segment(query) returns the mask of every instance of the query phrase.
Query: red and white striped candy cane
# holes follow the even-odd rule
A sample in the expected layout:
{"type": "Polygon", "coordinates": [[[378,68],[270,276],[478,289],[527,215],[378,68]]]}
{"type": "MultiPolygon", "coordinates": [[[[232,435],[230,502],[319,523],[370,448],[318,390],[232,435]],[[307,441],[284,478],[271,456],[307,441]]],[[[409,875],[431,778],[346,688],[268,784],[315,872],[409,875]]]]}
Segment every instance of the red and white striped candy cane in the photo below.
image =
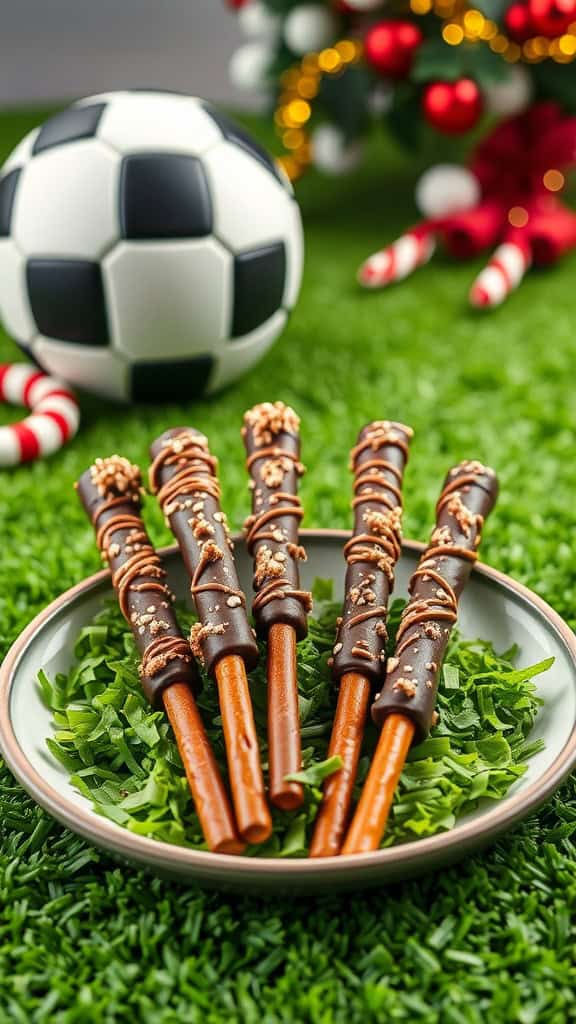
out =
{"type": "Polygon", "coordinates": [[[427,263],[435,251],[436,243],[430,224],[424,223],[416,226],[387,247],[370,256],[360,267],[357,276],[359,282],[364,288],[373,289],[385,287],[390,284],[402,280],[407,277],[419,267],[427,263]]]}
{"type": "Polygon", "coordinates": [[[487,265],[480,273],[472,285],[469,295],[470,304],[477,308],[490,308],[500,305],[521,282],[531,263],[530,249],[527,243],[520,244],[516,242],[508,241],[503,243],[496,249],[487,265]]]}
{"type": "Polygon", "coordinates": [[[80,418],[78,404],[72,392],[60,381],[26,364],[1,364],[0,369],[0,400],[14,405],[22,405],[31,410],[31,414],[19,422],[0,427],[0,466],[12,466],[51,454],[60,448],[77,433],[80,418]]]}

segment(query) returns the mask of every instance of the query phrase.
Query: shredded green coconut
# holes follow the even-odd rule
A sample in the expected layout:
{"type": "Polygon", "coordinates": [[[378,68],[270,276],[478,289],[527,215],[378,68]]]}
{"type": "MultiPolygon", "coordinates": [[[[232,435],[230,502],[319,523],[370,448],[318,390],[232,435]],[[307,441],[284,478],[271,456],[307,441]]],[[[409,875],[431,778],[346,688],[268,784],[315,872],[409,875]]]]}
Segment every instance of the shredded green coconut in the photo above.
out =
{"type": "MultiPolygon", "coordinates": [[[[178,753],[164,712],[152,711],[141,692],[137,670],[138,658],[130,631],[114,604],[110,604],[80,633],[75,646],[76,663],[67,675],[58,675],[52,683],[42,671],[39,678],[45,700],[53,711],[54,736],[46,741],[52,754],[63,764],[77,789],[90,799],[96,811],[133,832],[180,845],[205,848],[178,753]]],[[[499,800],[525,771],[527,759],[542,746],[528,739],[540,701],[535,695],[534,676],[550,667],[552,659],[526,669],[514,669],[515,650],[498,655],[488,641],[467,642],[454,637],[451,641],[440,682],[438,701],[440,718],[429,739],[411,751],[398,790],[384,844],[401,843],[452,828],[458,817],[474,808],[480,799],[499,800]]],[[[311,828],[319,805],[322,781],[341,766],[339,757],[327,759],[327,748],[337,697],[327,664],[335,633],[336,605],[327,605],[319,617],[311,620],[308,638],[298,647],[298,675],[303,747],[303,770],[294,776],[305,786],[305,806],[296,812],[274,811],[274,831],[270,841],[248,850],[249,856],[306,857],[311,828]]],[[[207,730],[224,772],[225,764],[221,724],[215,685],[204,675],[200,704],[207,730]]],[[[250,681],[264,768],[267,760],[265,656],[250,681]]],[[[359,767],[358,786],[366,775],[377,732],[369,726],[359,767]]],[[[396,601],[391,614],[391,643],[398,623],[401,603],[396,601]]],[[[330,586],[323,580],[315,589],[326,596],[330,586]]],[[[180,611],[183,626],[190,626],[191,614],[180,611]]]]}

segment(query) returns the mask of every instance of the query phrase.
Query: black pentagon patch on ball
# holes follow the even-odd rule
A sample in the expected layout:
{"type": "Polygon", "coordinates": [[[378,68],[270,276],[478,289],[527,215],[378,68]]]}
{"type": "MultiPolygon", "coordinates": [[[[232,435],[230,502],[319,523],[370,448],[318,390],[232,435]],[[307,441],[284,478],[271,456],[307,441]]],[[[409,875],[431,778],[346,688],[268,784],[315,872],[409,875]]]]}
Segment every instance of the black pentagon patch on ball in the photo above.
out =
{"type": "Polygon", "coordinates": [[[80,139],[93,137],[96,133],[102,114],[106,106],[105,102],[83,106],[71,107],[55,115],[44,123],[35,140],[32,151],[34,155],[53,147],[75,141],[80,139]]]}
{"type": "Polygon", "coordinates": [[[251,331],[263,323],[281,307],[286,277],[286,255],[284,243],[275,244],[241,254],[236,256],[234,262],[234,301],[231,336],[238,337],[251,331]]]}
{"type": "Polygon", "coordinates": [[[239,146],[255,158],[260,163],[269,170],[285,189],[286,183],[282,176],[276,163],[263,147],[258,143],[246,132],[233,121],[209,104],[203,104],[204,109],[219,127],[225,139],[239,146]]]}
{"type": "Polygon", "coordinates": [[[130,393],[132,400],[143,402],[172,401],[184,401],[202,396],[206,389],[214,363],[212,356],[206,355],[183,360],[177,360],[134,363],[131,368],[131,384],[130,393]]]}
{"type": "Polygon", "coordinates": [[[11,220],[17,186],[21,171],[20,169],[15,169],[4,176],[0,181],[0,237],[6,237],[10,235],[11,220]]]}
{"type": "Polygon", "coordinates": [[[197,158],[180,154],[140,154],[127,157],[123,160],[120,187],[120,220],[122,236],[128,239],[163,239],[204,237],[212,231],[212,206],[209,188],[201,162],[197,158]]]}
{"type": "Polygon", "coordinates": [[[99,264],[83,260],[32,259],[27,262],[26,271],[29,301],[38,330],[42,335],[57,340],[93,346],[107,345],[109,339],[103,283],[99,264]]]}

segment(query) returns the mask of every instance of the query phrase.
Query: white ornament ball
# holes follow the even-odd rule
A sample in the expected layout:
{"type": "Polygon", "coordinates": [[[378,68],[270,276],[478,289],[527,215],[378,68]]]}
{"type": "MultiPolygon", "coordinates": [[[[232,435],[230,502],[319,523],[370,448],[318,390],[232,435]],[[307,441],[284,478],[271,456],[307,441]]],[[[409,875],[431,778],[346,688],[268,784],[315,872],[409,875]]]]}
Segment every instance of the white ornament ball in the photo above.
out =
{"type": "Polygon", "coordinates": [[[352,171],[358,166],[362,157],[362,145],[358,142],[347,143],[340,129],[330,124],[324,124],[317,127],[314,132],[311,140],[313,164],[317,169],[326,174],[335,176],[352,171]]]}
{"type": "Polygon", "coordinates": [[[165,92],[125,90],[84,99],[63,110],[26,136],[0,171],[0,310],[5,329],[45,371],[83,389],[118,400],[188,401],[223,387],[255,365],[280,334],[297,299],[303,263],[302,225],[292,189],[272,158],[242,128],[210,104],[196,97],[165,92]]]}
{"type": "Polygon", "coordinates": [[[526,68],[520,65],[509,66],[507,78],[484,87],[484,96],[487,109],[490,113],[502,117],[510,117],[520,114],[527,109],[533,99],[533,89],[532,80],[526,68]]]}
{"type": "Polygon", "coordinates": [[[394,94],[394,88],[390,82],[378,82],[368,97],[368,107],[371,114],[375,117],[381,117],[389,111],[392,105],[394,94]]]}
{"type": "Polygon", "coordinates": [[[272,40],[280,33],[280,17],[274,14],[259,0],[252,0],[238,10],[238,23],[243,34],[249,37],[272,40]]]}
{"type": "Polygon", "coordinates": [[[426,170],[417,183],[415,193],[416,205],[425,218],[430,219],[452,215],[472,208],[479,202],[481,195],[480,185],[475,175],[467,168],[454,164],[438,164],[426,170]]]}
{"type": "Polygon", "coordinates": [[[359,12],[368,12],[379,9],[383,6],[384,0],[345,0],[347,8],[359,12]]]}
{"type": "Polygon", "coordinates": [[[325,7],[318,4],[304,4],[293,9],[286,18],[284,26],[284,40],[288,48],[295,54],[300,56],[312,51],[316,51],[332,44],[336,38],[338,24],[333,14],[325,7]]]}
{"type": "Polygon", "coordinates": [[[250,92],[258,92],[268,84],[267,74],[273,58],[273,54],[266,42],[247,42],[239,47],[232,56],[229,65],[229,77],[232,85],[239,90],[250,92]]]}

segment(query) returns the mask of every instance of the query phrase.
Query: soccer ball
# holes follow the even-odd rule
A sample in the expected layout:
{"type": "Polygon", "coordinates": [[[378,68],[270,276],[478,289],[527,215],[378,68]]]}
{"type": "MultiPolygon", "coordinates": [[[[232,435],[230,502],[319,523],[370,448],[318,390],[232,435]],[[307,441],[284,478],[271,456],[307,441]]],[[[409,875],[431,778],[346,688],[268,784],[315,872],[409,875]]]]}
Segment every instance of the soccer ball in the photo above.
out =
{"type": "Polygon", "coordinates": [[[56,115],[25,137],[0,171],[0,315],[8,332],[42,368],[80,387],[119,400],[185,399],[220,389],[253,365],[276,340],[299,293],[303,256],[302,228],[298,207],[286,177],[264,150],[234,123],[201,99],[155,91],[124,91],[88,97],[56,115]]]}

